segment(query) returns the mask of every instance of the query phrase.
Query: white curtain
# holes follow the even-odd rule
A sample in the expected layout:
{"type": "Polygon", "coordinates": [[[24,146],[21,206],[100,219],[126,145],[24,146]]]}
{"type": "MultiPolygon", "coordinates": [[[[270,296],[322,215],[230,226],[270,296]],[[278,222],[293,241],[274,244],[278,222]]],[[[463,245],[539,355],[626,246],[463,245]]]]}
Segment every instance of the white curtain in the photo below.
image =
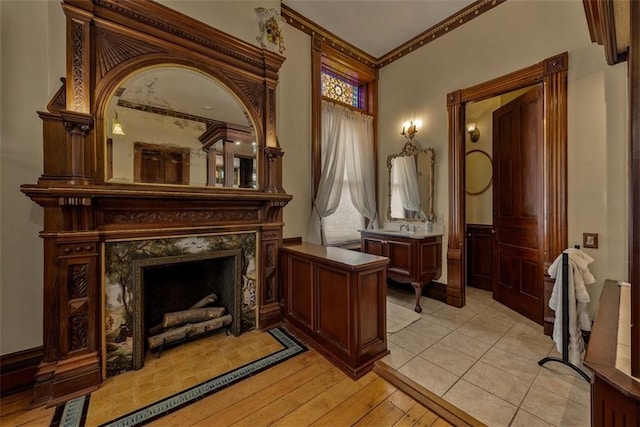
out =
{"type": "Polygon", "coordinates": [[[417,171],[415,161],[415,156],[403,156],[394,158],[394,173],[397,178],[399,193],[403,209],[418,213],[420,210],[420,202],[417,171]]]}
{"type": "Polygon", "coordinates": [[[369,116],[326,101],[322,101],[321,160],[321,177],[308,228],[307,241],[318,244],[325,244],[326,240],[322,228],[322,219],[334,213],[339,205],[345,173],[345,166],[352,203],[361,215],[369,219],[369,228],[377,227],[377,209],[375,201],[375,190],[373,146],[373,118],[369,116]]]}

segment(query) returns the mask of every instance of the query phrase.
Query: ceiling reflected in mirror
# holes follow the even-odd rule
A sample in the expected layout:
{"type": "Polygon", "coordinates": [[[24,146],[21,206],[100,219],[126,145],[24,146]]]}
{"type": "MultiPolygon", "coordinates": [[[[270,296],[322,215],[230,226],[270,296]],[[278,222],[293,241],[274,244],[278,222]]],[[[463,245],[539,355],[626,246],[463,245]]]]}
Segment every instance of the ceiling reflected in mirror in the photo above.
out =
{"type": "Polygon", "coordinates": [[[124,80],[115,91],[109,102],[105,115],[107,140],[106,144],[107,178],[111,182],[181,185],[238,188],[257,188],[256,154],[259,143],[255,138],[254,126],[248,113],[233,92],[212,77],[191,69],[175,66],[157,66],[145,69],[124,80]]]}

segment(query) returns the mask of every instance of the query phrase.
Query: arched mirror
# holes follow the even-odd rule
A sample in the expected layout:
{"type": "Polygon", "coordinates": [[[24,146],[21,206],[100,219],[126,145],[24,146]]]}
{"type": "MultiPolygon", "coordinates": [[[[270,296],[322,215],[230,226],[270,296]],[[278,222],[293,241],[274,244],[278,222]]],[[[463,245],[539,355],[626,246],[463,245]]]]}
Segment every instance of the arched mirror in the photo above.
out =
{"type": "Polygon", "coordinates": [[[492,161],[491,156],[483,150],[471,150],[466,155],[466,193],[469,195],[479,195],[484,193],[491,187],[493,178],[492,161]]]}
{"type": "Polygon", "coordinates": [[[433,148],[420,149],[412,141],[408,141],[400,153],[389,155],[387,159],[388,175],[388,203],[387,218],[391,221],[435,221],[434,206],[434,170],[435,154],[433,148]]]}
{"type": "Polygon", "coordinates": [[[105,113],[106,157],[106,177],[109,182],[180,185],[256,189],[257,185],[257,143],[253,124],[247,111],[234,94],[221,83],[210,76],[189,68],[170,65],[148,67],[123,80],[114,92],[108,103],[105,113]]]}

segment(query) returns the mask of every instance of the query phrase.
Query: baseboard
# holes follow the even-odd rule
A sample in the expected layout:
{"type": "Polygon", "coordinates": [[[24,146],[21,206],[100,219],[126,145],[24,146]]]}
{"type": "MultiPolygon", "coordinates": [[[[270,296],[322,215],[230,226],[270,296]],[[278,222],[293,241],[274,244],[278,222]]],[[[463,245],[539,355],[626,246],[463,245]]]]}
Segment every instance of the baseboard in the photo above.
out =
{"type": "Polygon", "coordinates": [[[38,347],[0,356],[0,396],[4,396],[22,391],[33,387],[35,380],[35,375],[43,356],[43,346],[38,347]]]}
{"type": "Polygon", "coordinates": [[[475,427],[486,426],[484,424],[470,415],[428,390],[409,378],[390,367],[382,361],[377,361],[374,365],[373,371],[388,382],[433,412],[446,421],[455,426],[470,426],[475,427]]]}

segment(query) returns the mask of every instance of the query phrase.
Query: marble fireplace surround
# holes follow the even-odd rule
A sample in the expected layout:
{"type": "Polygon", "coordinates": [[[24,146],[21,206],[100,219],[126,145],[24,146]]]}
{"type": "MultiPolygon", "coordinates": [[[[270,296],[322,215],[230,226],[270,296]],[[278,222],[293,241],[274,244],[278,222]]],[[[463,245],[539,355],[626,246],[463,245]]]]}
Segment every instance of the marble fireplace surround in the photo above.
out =
{"type": "Polygon", "coordinates": [[[255,249],[255,309],[247,310],[254,314],[256,328],[268,329],[282,322],[282,295],[278,282],[278,252],[282,244],[282,210],[292,198],[282,187],[282,151],[277,142],[276,91],[279,70],[285,58],[279,54],[257,47],[150,0],[63,0],[62,8],[66,18],[66,75],[59,90],[39,114],[43,124],[43,172],[35,184],[22,184],[21,191],[44,209],[44,227],[40,235],[44,245],[43,310],[43,358],[35,377],[33,406],[52,405],[95,390],[104,379],[105,277],[107,247],[113,242],[166,239],[175,243],[185,238],[221,239],[225,236],[252,235],[255,249]],[[256,127],[256,189],[224,188],[108,182],[107,128],[111,121],[106,112],[109,100],[120,83],[139,70],[163,64],[178,65],[193,69],[224,84],[243,106],[256,127]]]}

